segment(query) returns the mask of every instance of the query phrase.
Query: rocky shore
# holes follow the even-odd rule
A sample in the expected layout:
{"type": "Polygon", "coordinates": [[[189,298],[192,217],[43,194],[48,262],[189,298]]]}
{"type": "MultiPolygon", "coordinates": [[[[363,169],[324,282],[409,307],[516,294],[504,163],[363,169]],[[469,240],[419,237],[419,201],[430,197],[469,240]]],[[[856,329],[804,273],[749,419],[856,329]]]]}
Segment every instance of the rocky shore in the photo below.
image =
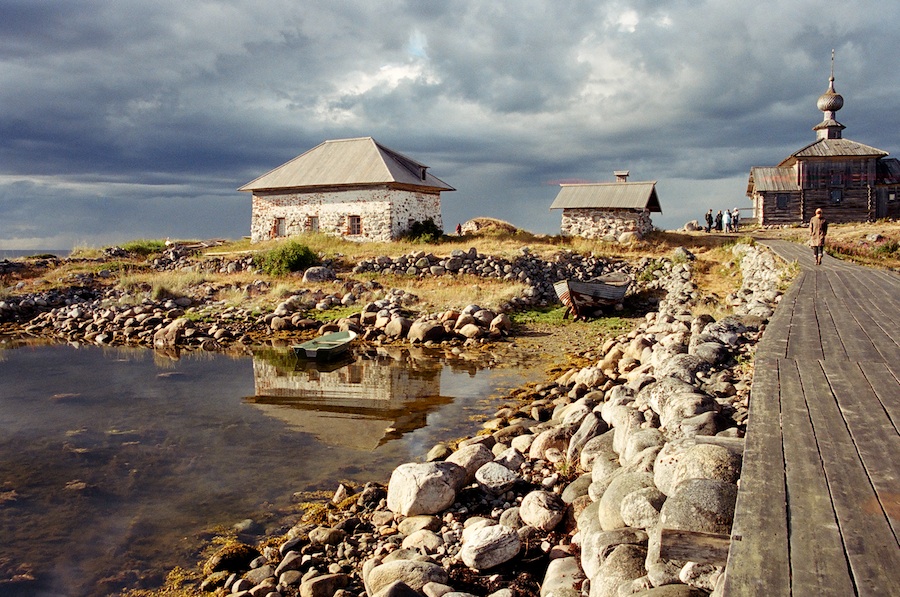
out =
{"type": "Polygon", "coordinates": [[[204,563],[201,589],[221,595],[332,597],[407,595],[445,596],[484,595],[503,597],[518,595],[612,597],[717,595],[723,576],[723,567],[663,557],[662,529],[729,534],[740,475],[744,423],[747,417],[752,358],[756,345],[779,298],[783,272],[769,252],[754,246],[736,245],[744,286],[726,300],[735,313],[719,320],[693,313],[700,297],[693,282],[690,253],[654,264],[650,283],[665,291],[665,297],[637,328],[583,355],[592,364],[572,369],[543,385],[518,390],[477,435],[450,446],[437,445],[419,462],[399,464],[385,486],[374,482],[359,488],[340,486],[314,522],[300,522],[261,542],[229,544],[204,563]]]}
{"type": "MultiPolygon", "coordinates": [[[[398,289],[385,289],[376,281],[361,282],[345,276],[339,278],[332,263],[306,269],[301,283],[312,282],[334,286],[333,292],[301,288],[266,312],[230,305],[219,296],[234,291],[248,298],[269,292],[269,283],[259,280],[239,287],[202,282],[180,296],[159,296],[151,287],[125,290],[111,283],[116,273],[101,267],[96,274],[76,274],[63,281],[66,289],[13,295],[0,300],[0,324],[29,335],[63,341],[109,345],[131,345],[186,349],[218,350],[235,345],[248,345],[277,333],[352,329],[371,342],[409,341],[414,343],[473,342],[510,333],[509,310],[556,302],[553,283],[564,278],[588,279],[619,270],[634,276],[644,265],[562,251],[552,261],[536,257],[525,246],[514,260],[480,254],[473,248],[467,251],[457,250],[442,258],[422,251],[399,257],[382,256],[356,265],[350,275],[368,272],[395,273],[408,276],[431,277],[466,275],[517,281],[525,286],[523,293],[494,311],[472,308],[467,313],[453,310],[427,314],[416,310],[417,297],[398,289]],[[323,326],[313,314],[336,306],[362,305],[359,313],[323,326]]],[[[189,252],[174,246],[148,264],[156,271],[212,272],[216,273],[257,272],[252,256],[198,259],[189,252]]],[[[15,262],[0,263],[0,274],[18,267],[15,262]]],[[[106,259],[122,257],[121,249],[108,249],[106,259]]]]}

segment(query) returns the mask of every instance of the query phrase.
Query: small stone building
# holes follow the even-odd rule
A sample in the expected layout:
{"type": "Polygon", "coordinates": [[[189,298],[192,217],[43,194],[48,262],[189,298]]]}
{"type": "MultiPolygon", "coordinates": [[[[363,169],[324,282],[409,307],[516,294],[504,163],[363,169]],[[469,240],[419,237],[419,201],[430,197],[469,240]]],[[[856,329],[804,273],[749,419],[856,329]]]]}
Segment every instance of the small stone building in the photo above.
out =
{"type": "Polygon", "coordinates": [[[844,138],[841,133],[846,127],[836,120],[836,113],[843,105],[843,97],[834,90],[833,71],[827,91],[817,100],[817,106],[824,114],[823,121],[813,127],[817,134],[816,141],[793,153],[775,167],[755,167],[751,169],[746,193],[753,204],[755,218],[760,225],[783,225],[807,223],[817,208],[822,208],[828,220],[835,222],[857,222],[900,217],[900,161],[888,157],[888,152],[844,138]]]}
{"type": "Polygon", "coordinates": [[[616,181],[608,183],[560,184],[561,188],[550,209],[562,209],[561,235],[566,236],[576,236],[592,239],[620,240],[623,234],[635,235],[640,239],[653,230],[650,213],[662,213],[655,186],[657,182],[627,182],[629,171],[615,171],[616,181]]]}
{"type": "Polygon", "coordinates": [[[442,227],[440,192],[456,190],[428,172],[427,166],[382,145],[370,137],[349,139],[329,140],[237,189],[252,194],[251,241],[255,242],[309,232],[322,232],[355,241],[388,241],[398,238],[415,223],[431,219],[438,227],[442,227]]]}

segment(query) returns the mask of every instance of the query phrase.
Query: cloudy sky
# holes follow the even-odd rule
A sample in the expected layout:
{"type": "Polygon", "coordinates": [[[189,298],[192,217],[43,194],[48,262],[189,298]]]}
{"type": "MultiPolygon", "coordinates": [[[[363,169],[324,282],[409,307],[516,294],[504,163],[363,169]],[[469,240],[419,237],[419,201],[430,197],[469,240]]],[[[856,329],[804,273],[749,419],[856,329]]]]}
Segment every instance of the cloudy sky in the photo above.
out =
{"type": "Polygon", "coordinates": [[[0,0],[0,249],[97,247],[138,238],[237,238],[249,234],[250,196],[234,189],[327,139],[367,136],[430,166],[433,173],[458,189],[442,198],[445,227],[480,215],[501,218],[533,232],[558,233],[561,213],[548,210],[561,181],[610,181],[614,169],[629,169],[633,181],[655,180],[664,214],[653,217],[657,227],[674,228],[712,208],[750,207],[745,192],[750,166],[774,164],[816,138],[811,128],[822,119],[815,100],[827,89],[832,47],[836,50],[836,88],[846,99],[837,119],[847,126],[844,136],[900,155],[899,3],[889,0],[826,3],[819,0],[736,2],[729,0],[552,0],[381,0],[195,0],[0,0]]]}

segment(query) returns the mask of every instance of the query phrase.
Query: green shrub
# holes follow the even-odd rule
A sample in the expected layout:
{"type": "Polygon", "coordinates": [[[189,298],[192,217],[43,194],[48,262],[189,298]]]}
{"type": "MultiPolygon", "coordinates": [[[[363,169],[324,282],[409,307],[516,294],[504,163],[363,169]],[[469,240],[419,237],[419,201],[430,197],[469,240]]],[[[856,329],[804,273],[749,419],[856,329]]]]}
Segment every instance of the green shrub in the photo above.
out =
{"type": "Polygon", "coordinates": [[[137,240],[131,241],[122,245],[122,248],[130,254],[140,255],[145,257],[152,254],[164,251],[166,247],[165,241],[156,239],[155,240],[141,239],[137,240]]]}
{"type": "Polygon", "coordinates": [[[264,273],[275,276],[283,276],[289,273],[303,270],[315,264],[317,260],[315,253],[305,245],[295,241],[287,241],[277,247],[261,253],[254,257],[254,261],[264,273]]]}
{"type": "Polygon", "coordinates": [[[873,251],[874,254],[880,256],[890,256],[893,254],[900,252],[900,244],[898,241],[890,240],[884,243],[877,246],[875,248],[873,251]]]}
{"type": "Polygon", "coordinates": [[[412,242],[416,242],[428,244],[433,244],[439,242],[443,236],[443,231],[435,224],[434,220],[430,218],[420,222],[418,221],[412,224],[407,232],[403,236],[404,239],[412,242]]]}

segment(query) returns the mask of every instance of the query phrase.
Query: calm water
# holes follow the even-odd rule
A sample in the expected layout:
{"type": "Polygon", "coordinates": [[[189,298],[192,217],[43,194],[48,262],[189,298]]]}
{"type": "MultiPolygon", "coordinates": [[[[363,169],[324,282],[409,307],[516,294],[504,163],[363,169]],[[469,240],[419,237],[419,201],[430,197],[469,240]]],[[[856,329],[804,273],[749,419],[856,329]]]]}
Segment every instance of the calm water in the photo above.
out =
{"type": "Polygon", "coordinates": [[[106,595],[122,587],[155,586],[173,565],[193,567],[198,561],[192,552],[203,532],[249,518],[278,527],[295,491],[335,489],[337,480],[385,480],[399,462],[420,459],[435,442],[473,433],[478,427],[472,416],[493,412],[497,394],[531,380],[534,370],[478,370],[474,365],[443,361],[420,352],[396,351],[324,370],[298,364],[289,353],[272,349],[247,358],[194,353],[174,360],[147,350],[60,346],[0,348],[0,595],[106,595]],[[16,575],[33,575],[38,581],[26,584],[4,582],[16,575]]]}
{"type": "Polygon", "coordinates": [[[7,259],[13,259],[21,257],[26,257],[36,255],[52,254],[61,257],[67,257],[71,251],[67,250],[63,250],[51,249],[47,250],[43,249],[29,250],[14,250],[0,249],[0,260],[7,259]]]}

